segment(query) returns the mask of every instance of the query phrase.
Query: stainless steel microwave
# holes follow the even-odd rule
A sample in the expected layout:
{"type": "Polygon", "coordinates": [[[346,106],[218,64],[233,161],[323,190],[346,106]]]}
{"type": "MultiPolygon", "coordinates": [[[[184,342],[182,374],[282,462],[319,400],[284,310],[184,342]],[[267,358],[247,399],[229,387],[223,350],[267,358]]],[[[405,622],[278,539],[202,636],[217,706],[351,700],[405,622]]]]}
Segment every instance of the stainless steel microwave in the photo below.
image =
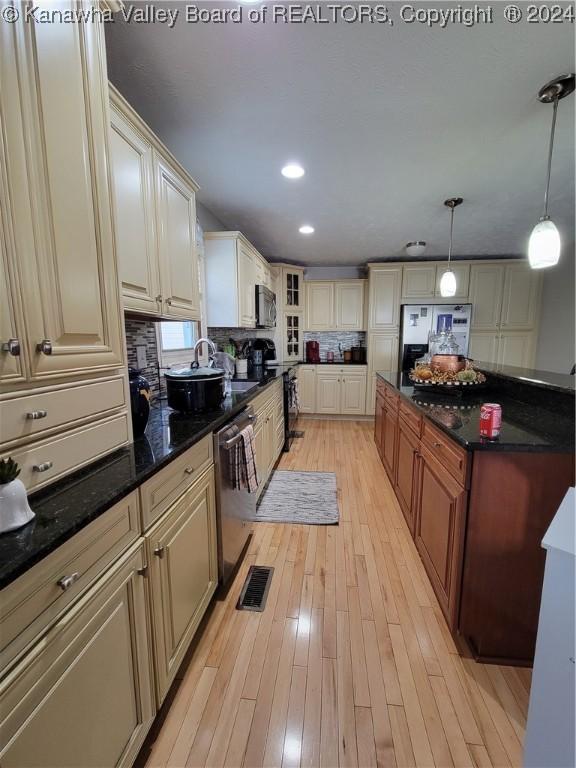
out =
{"type": "Polygon", "coordinates": [[[263,285],[256,285],[256,323],[258,328],[275,328],[277,315],[276,300],[276,296],[270,289],[263,285]]]}

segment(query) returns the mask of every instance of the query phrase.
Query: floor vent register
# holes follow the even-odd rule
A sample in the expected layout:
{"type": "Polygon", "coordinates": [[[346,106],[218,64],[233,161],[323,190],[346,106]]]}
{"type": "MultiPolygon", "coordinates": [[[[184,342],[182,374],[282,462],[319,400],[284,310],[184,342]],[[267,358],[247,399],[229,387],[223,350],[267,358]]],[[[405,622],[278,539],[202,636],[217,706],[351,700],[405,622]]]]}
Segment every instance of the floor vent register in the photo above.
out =
{"type": "Polygon", "coordinates": [[[274,567],[258,566],[250,566],[247,576],[238,601],[237,610],[248,610],[262,612],[265,607],[268,593],[274,571],[274,567]]]}

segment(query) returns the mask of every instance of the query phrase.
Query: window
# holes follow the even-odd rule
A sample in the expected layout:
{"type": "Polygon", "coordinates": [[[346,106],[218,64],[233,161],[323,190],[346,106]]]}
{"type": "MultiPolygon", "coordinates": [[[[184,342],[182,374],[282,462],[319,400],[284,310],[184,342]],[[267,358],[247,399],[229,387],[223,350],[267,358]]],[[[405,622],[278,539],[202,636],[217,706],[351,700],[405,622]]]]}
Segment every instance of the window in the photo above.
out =
{"type": "Polygon", "coordinates": [[[157,324],[157,333],[158,355],[161,368],[183,365],[189,366],[193,358],[193,349],[196,341],[199,337],[197,323],[190,321],[162,321],[157,324]]]}

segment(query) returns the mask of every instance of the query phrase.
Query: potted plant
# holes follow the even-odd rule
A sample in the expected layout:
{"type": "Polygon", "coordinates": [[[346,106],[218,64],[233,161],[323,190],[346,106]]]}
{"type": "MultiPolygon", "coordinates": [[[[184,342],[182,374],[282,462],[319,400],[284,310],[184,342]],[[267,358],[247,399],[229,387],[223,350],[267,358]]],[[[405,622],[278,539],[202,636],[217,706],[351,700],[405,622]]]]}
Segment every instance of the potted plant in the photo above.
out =
{"type": "Polygon", "coordinates": [[[236,373],[241,375],[247,373],[248,363],[245,350],[245,345],[240,342],[230,338],[229,341],[234,345],[235,351],[235,363],[236,373]]]}
{"type": "Polygon", "coordinates": [[[0,460],[0,533],[15,530],[27,524],[35,515],[28,503],[26,488],[18,476],[20,472],[18,465],[11,457],[6,460],[0,460]]]}

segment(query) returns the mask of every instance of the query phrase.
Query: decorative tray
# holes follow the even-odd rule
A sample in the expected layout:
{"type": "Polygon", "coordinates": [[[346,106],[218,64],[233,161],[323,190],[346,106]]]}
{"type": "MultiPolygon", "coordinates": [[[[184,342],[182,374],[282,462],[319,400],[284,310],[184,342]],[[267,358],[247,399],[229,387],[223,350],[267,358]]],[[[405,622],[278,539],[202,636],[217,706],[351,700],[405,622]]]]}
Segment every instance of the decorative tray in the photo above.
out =
{"type": "Polygon", "coordinates": [[[440,370],[427,368],[423,369],[424,376],[420,377],[417,373],[418,369],[412,369],[409,374],[409,378],[414,387],[418,389],[445,394],[456,394],[461,395],[467,392],[477,391],[486,385],[486,378],[483,373],[477,371],[469,365],[466,369],[459,372],[440,371],[440,370]]]}

